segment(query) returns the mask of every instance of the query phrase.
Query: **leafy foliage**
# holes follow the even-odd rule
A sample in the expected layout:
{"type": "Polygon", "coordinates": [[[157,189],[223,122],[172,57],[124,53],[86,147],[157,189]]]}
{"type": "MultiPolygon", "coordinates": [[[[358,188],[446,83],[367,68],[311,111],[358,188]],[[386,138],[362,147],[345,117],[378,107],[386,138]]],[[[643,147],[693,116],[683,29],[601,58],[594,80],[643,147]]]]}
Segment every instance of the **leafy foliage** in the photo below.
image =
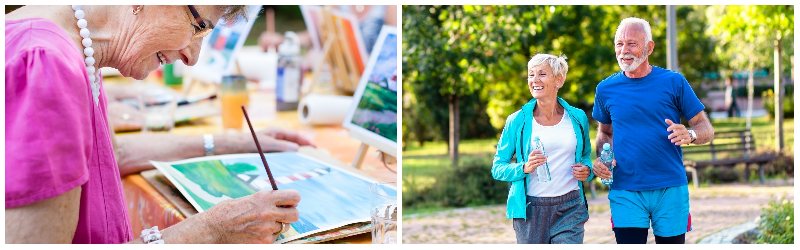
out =
{"type": "Polygon", "coordinates": [[[502,204],[505,200],[508,193],[508,185],[507,183],[494,180],[491,176],[491,158],[483,158],[483,159],[468,162],[457,168],[439,173],[436,178],[436,183],[428,188],[414,191],[415,195],[403,195],[403,206],[416,208],[429,206],[440,207],[458,207],[497,204],[502,204]]]}
{"type": "Polygon", "coordinates": [[[758,227],[760,233],[756,242],[759,243],[782,244],[794,244],[794,238],[793,232],[794,226],[794,210],[793,201],[785,199],[780,202],[772,201],[764,210],[763,208],[758,227]]]}
{"type": "MultiPolygon", "coordinates": [[[[404,132],[405,138],[419,141],[444,139],[447,132],[447,101],[450,96],[461,96],[461,110],[468,111],[461,114],[462,124],[476,127],[462,130],[463,137],[472,138],[497,135],[496,131],[504,125],[505,118],[531,98],[526,85],[527,62],[536,52],[567,56],[569,67],[566,83],[558,94],[573,105],[590,112],[597,83],[619,69],[614,58],[613,41],[617,25],[623,18],[634,16],[648,20],[651,24],[656,48],[650,58],[651,64],[664,66],[666,59],[666,37],[666,10],[664,6],[403,6],[403,40],[404,132]],[[485,126],[488,119],[492,127],[485,126]]],[[[704,31],[708,25],[705,6],[680,6],[676,12],[678,29],[680,70],[697,89],[705,72],[717,70],[719,62],[713,57],[715,44],[704,31]]]]}
{"type": "MultiPolygon", "coordinates": [[[[783,40],[781,45],[785,55],[793,54],[793,6],[779,6],[750,5],[746,6],[712,6],[707,8],[706,13],[710,26],[706,34],[711,36],[717,44],[714,55],[721,61],[727,63],[723,64],[724,74],[736,69],[746,69],[752,59],[755,68],[771,66],[773,54],[774,40],[779,39],[783,40]]],[[[791,69],[788,56],[782,61],[782,71],[786,72],[791,69]]]]}

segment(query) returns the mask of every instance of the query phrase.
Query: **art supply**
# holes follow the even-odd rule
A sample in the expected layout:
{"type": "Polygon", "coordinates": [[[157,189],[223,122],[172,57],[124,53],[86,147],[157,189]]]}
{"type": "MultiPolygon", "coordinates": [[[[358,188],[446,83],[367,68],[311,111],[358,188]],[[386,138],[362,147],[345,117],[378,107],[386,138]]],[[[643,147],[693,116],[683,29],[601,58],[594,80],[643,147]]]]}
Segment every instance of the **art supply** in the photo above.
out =
{"type": "Polygon", "coordinates": [[[252,27],[255,22],[256,18],[245,18],[248,17],[256,17],[262,8],[262,5],[248,5],[246,8],[246,14],[238,16],[233,20],[229,20],[225,18],[220,18],[212,31],[208,36],[204,38],[202,43],[196,64],[191,67],[187,67],[193,80],[217,83],[222,81],[223,76],[235,71],[236,58],[239,54],[252,27]]]}
{"type": "Polygon", "coordinates": [[[247,112],[245,106],[241,106],[242,111],[246,120],[252,135],[263,164],[269,179],[271,185],[273,190],[278,190],[278,188],[274,178],[272,174],[263,152],[258,141],[257,136],[252,125],[247,112]]]}
{"type": "Polygon", "coordinates": [[[345,118],[352,103],[352,97],[348,96],[322,95],[312,94],[303,98],[300,103],[298,110],[298,115],[301,122],[308,125],[341,125],[345,118]]]}
{"type": "Polygon", "coordinates": [[[263,63],[258,64],[259,71],[262,71],[261,77],[259,80],[259,89],[275,89],[276,87],[277,76],[278,54],[275,48],[272,47],[267,50],[265,54],[261,55],[263,58],[263,63]]]}
{"type": "MultiPolygon", "coordinates": [[[[212,95],[201,97],[197,97],[189,99],[190,98],[181,99],[177,101],[177,106],[183,106],[192,104],[208,100],[213,100],[217,98],[217,94],[210,94],[212,95]]],[[[159,102],[157,103],[149,103],[145,105],[162,105],[166,103],[164,102],[159,102]]]]}
{"type": "Polygon", "coordinates": [[[353,96],[353,100],[343,124],[353,138],[363,142],[361,149],[353,162],[355,167],[359,165],[367,145],[374,147],[384,153],[397,157],[398,151],[398,108],[399,104],[398,81],[398,67],[397,63],[398,55],[398,38],[396,29],[388,26],[383,26],[370,56],[366,67],[359,81],[358,87],[353,96]]]}
{"type": "MultiPolygon", "coordinates": [[[[302,200],[296,207],[299,212],[299,222],[286,225],[287,231],[278,236],[275,243],[282,243],[309,236],[311,241],[319,239],[333,239],[358,233],[368,233],[372,230],[370,212],[373,207],[371,187],[376,181],[333,164],[327,163],[296,152],[264,153],[277,184],[282,190],[293,189],[300,193],[302,200]]],[[[262,190],[270,190],[270,184],[264,171],[254,171],[254,166],[259,168],[260,156],[256,154],[236,154],[234,155],[216,155],[170,162],[151,162],[174,186],[185,199],[199,212],[207,211],[222,202],[239,197],[253,194],[262,190]]],[[[397,203],[398,190],[396,184],[382,185],[384,194],[397,203]]],[[[390,208],[387,213],[399,218],[400,213],[390,208]]],[[[392,230],[398,227],[385,227],[392,230]]],[[[398,236],[394,233],[388,236],[398,236]]]]}
{"type": "Polygon", "coordinates": [[[276,84],[276,98],[278,110],[296,110],[299,100],[301,77],[301,64],[299,39],[294,32],[287,32],[284,41],[279,47],[278,54],[279,52],[278,62],[276,84]]]}
{"type": "Polygon", "coordinates": [[[143,110],[144,122],[143,127],[144,131],[170,131],[174,126],[175,121],[174,116],[177,100],[176,96],[158,91],[146,91],[141,94],[140,99],[143,105],[142,112],[143,110]]]}
{"type": "Polygon", "coordinates": [[[231,75],[223,77],[222,83],[219,94],[221,102],[222,123],[223,129],[227,129],[239,131],[242,127],[243,121],[239,111],[239,107],[248,105],[249,101],[249,95],[246,86],[246,79],[240,75],[231,75]]]}
{"type": "Polygon", "coordinates": [[[165,64],[163,67],[163,76],[164,84],[169,87],[176,88],[181,88],[183,81],[183,73],[186,66],[179,60],[178,60],[171,64],[165,64]]]}

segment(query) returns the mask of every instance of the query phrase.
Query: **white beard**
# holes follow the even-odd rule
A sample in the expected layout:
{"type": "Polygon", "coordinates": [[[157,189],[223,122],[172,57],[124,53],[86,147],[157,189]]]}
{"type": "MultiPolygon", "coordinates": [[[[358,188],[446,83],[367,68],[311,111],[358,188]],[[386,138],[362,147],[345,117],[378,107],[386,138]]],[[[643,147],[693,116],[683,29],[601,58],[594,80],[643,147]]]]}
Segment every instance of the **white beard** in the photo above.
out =
{"type": "Polygon", "coordinates": [[[621,70],[625,72],[629,72],[634,70],[638,68],[645,60],[647,56],[637,57],[636,57],[631,54],[624,54],[617,57],[618,63],[619,66],[621,70]],[[630,59],[630,57],[634,59],[632,63],[629,65],[625,65],[622,60],[623,59],[630,59]]]}

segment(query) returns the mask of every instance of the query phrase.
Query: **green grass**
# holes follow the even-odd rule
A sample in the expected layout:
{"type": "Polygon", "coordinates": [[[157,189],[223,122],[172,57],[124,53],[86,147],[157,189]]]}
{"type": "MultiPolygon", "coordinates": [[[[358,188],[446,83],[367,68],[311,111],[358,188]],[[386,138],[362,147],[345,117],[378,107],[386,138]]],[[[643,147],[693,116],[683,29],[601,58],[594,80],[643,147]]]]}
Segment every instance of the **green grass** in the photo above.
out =
{"type": "MultiPolygon", "coordinates": [[[[403,154],[403,195],[414,195],[413,189],[417,190],[429,187],[436,182],[435,176],[450,169],[449,157],[447,153],[447,142],[442,141],[438,142],[428,142],[422,147],[413,142],[409,144],[403,154]]],[[[483,158],[492,158],[495,152],[495,146],[497,139],[492,138],[488,139],[462,139],[459,147],[461,164],[483,158]]],[[[753,119],[752,130],[756,138],[757,150],[773,149],[775,138],[773,121],[765,117],[753,119]]],[[[745,118],[730,118],[728,119],[717,119],[712,122],[715,130],[738,129],[745,128],[745,118]]],[[[793,152],[793,119],[784,120],[785,142],[786,152],[793,152]]],[[[426,213],[443,209],[438,207],[415,207],[404,207],[404,214],[417,213],[426,213]]],[[[596,125],[592,125],[590,129],[590,136],[593,148],[595,148],[594,141],[596,134],[596,125]]]]}
{"type": "MultiPolygon", "coordinates": [[[[407,156],[419,156],[440,155],[447,156],[447,141],[441,142],[429,142],[424,145],[424,147],[420,147],[417,143],[409,143],[406,149],[403,153],[404,158],[407,156]]],[[[492,138],[490,139],[473,139],[461,140],[459,147],[459,152],[463,154],[488,153],[494,153],[494,146],[497,142],[497,139],[492,138]]]]}

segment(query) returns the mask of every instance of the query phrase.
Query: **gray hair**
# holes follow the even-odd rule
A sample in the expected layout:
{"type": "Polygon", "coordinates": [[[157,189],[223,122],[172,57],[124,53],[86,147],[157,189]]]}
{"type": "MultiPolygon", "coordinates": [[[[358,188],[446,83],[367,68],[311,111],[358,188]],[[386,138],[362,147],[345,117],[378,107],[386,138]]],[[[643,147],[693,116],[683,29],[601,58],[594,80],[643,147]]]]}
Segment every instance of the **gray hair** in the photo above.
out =
{"type": "Polygon", "coordinates": [[[620,35],[624,27],[631,24],[640,25],[643,29],[645,33],[646,37],[645,38],[645,43],[647,43],[651,41],[653,41],[652,36],[651,27],[648,21],[645,20],[640,18],[633,17],[629,17],[622,20],[617,28],[615,35],[615,42],[617,41],[616,40],[620,35]]]}
{"type": "Polygon", "coordinates": [[[528,68],[529,70],[534,67],[536,67],[545,63],[549,65],[554,74],[562,77],[562,79],[566,79],[566,75],[568,70],[568,65],[566,61],[566,57],[562,55],[560,56],[556,56],[548,54],[537,54],[532,57],[528,63],[528,68]]]}
{"type": "Polygon", "coordinates": [[[247,13],[247,9],[245,5],[218,5],[217,8],[222,14],[221,18],[227,22],[233,22],[237,20],[241,17],[248,20],[247,13]]]}

